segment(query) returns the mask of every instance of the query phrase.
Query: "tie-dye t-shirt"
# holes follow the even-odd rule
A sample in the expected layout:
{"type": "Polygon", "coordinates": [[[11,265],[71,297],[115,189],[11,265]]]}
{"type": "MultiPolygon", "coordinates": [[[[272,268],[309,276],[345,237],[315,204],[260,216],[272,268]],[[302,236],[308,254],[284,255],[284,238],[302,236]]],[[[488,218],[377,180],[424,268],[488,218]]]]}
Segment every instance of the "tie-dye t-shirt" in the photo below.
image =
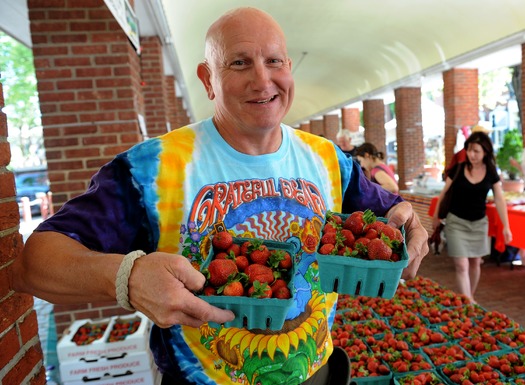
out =
{"type": "Polygon", "coordinates": [[[103,167],[94,177],[86,193],[68,202],[52,217],[41,224],[37,231],[56,231],[66,234],[94,250],[108,252],[127,253],[135,249],[183,254],[198,269],[207,255],[212,233],[218,224],[236,236],[262,238],[291,243],[297,253],[292,304],[281,331],[203,326],[196,328],[175,325],[169,329],[153,328],[150,344],[159,368],[194,384],[291,384],[304,382],[326,362],[333,348],[330,333],[335,310],[336,294],[325,294],[320,288],[315,251],[327,210],[348,212],[370,208],[380,216],[401,199],[381,189],[363,176],[358,165],[342,153],[331,141],[282,125],[282,144],[277,152],[258,156],[239,153],[226,143],[209,119],[138,144],[103,167]]]}

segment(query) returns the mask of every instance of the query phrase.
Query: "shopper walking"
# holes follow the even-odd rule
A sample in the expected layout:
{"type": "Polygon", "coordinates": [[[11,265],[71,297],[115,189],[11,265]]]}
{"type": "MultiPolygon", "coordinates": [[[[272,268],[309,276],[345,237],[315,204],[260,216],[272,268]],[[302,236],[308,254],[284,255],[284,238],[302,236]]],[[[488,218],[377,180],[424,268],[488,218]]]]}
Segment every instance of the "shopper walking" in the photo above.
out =
{"type": "Polygon", "coordinates": [[[489,137],[483,132],[476,132],[471,134],[465,142],[466,162],[456,164],[450,171],[446,179],[444,188],[440,194],[433,217],[433,229],[437,228],[441,222],[438,214],[440,205],[449,189],[450,199],[449,212],[445,220],[445,232],[448,255],[454,259],[455,275],[458,292],[465,295],[475,302],[474,296],[480,279],[482,257],[490,254],[490,244],[488,234],[488,220],[486,216],[486,199],[489,191],[492,190],[498,214],[503,224],[503,233],[506,244],[513,240],[509,225],[506,205],[499,176],[497,172],[492,143],[489,137]]]}

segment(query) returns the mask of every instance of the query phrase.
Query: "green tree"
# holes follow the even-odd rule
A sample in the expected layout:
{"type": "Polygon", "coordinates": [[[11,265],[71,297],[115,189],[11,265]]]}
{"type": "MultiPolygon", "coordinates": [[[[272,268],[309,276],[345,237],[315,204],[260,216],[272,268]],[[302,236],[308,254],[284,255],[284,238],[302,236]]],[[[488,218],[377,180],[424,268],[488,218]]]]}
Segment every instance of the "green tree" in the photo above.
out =
{"type": "Polygon", "coordinates": [[[2,83],[5,101],[5,107],[4,111],[7,115],[9,134],[8,138],[11,145],[13,159],[11,163],[16,166],[31,165],[37,165],[46,161],[43,155],[43,142],[40,112],[32,50],[0,31],[0,82],[2,83]]]}

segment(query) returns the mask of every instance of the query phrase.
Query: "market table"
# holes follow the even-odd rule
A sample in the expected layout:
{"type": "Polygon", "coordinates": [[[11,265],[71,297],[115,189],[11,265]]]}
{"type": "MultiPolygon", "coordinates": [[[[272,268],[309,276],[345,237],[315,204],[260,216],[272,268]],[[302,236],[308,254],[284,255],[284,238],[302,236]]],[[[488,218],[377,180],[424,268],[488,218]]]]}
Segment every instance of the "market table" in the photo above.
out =
{"type": "MultiPolygon", "coordinates": [[[[523,230],[525,227],[525,205],[508,203],[507,208],[509,223],[513,236],[512,241],[507,245],[525,249],[525,231],[523,230]]],[[[494,248],[501,253],[505,251],[505,243],[503,235],[503,226],[494,203],[487,203],[486,208],[486,213],[489,223],[488,235],[494,238],[495,240],[494,248]]],[[[434,197],[431,201],[428,212],[428,216],[433,216],[438,201],[438,197],[434,197]]]]}
{"type": "MultiPolygon", "coordinates": [[[[338,309],[332,330],[334,345],[343,347],[350,358],[352,366],[352,381],[358,385],[456,385],[451,379],[454,372],[466,369],[471,373],[484,367],[483,371],[489,371],[499,380],[490,384],[525,385],[525,329],[501,312],[491,311],[470,303],[467,297],[456,293],[429,279],[418,276],[399,285],[392,299],[359,296],[339,295],[338,309]],[[514,355],[519,358],[502,372],[499,365],[514,355]],[[420,376],[416,382],[414,376],[420,376]]],[[[473,380],[474,373],[467,384],[489,384],[489,382],[473,380]]]]}

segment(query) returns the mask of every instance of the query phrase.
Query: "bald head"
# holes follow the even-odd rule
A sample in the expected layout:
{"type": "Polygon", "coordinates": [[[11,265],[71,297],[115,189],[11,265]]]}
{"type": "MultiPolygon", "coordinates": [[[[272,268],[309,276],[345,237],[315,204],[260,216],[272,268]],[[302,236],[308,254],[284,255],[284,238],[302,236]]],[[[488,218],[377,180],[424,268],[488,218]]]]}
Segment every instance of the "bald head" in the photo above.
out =
{"type": "Polygon", "coordinates": [[[227,35],[242,34],[249,30],[273,31],[277,39],[286,48],[286,41],[284,33],[279,25],[272,16],[265,12],[256,8],[250,7],[241,7],[229,11],[224,14],[211,25],[206,35],[205,42],[205,58],[208,62],[212,62],[222,50],[226,50],[225,43],[227,35]]]}

